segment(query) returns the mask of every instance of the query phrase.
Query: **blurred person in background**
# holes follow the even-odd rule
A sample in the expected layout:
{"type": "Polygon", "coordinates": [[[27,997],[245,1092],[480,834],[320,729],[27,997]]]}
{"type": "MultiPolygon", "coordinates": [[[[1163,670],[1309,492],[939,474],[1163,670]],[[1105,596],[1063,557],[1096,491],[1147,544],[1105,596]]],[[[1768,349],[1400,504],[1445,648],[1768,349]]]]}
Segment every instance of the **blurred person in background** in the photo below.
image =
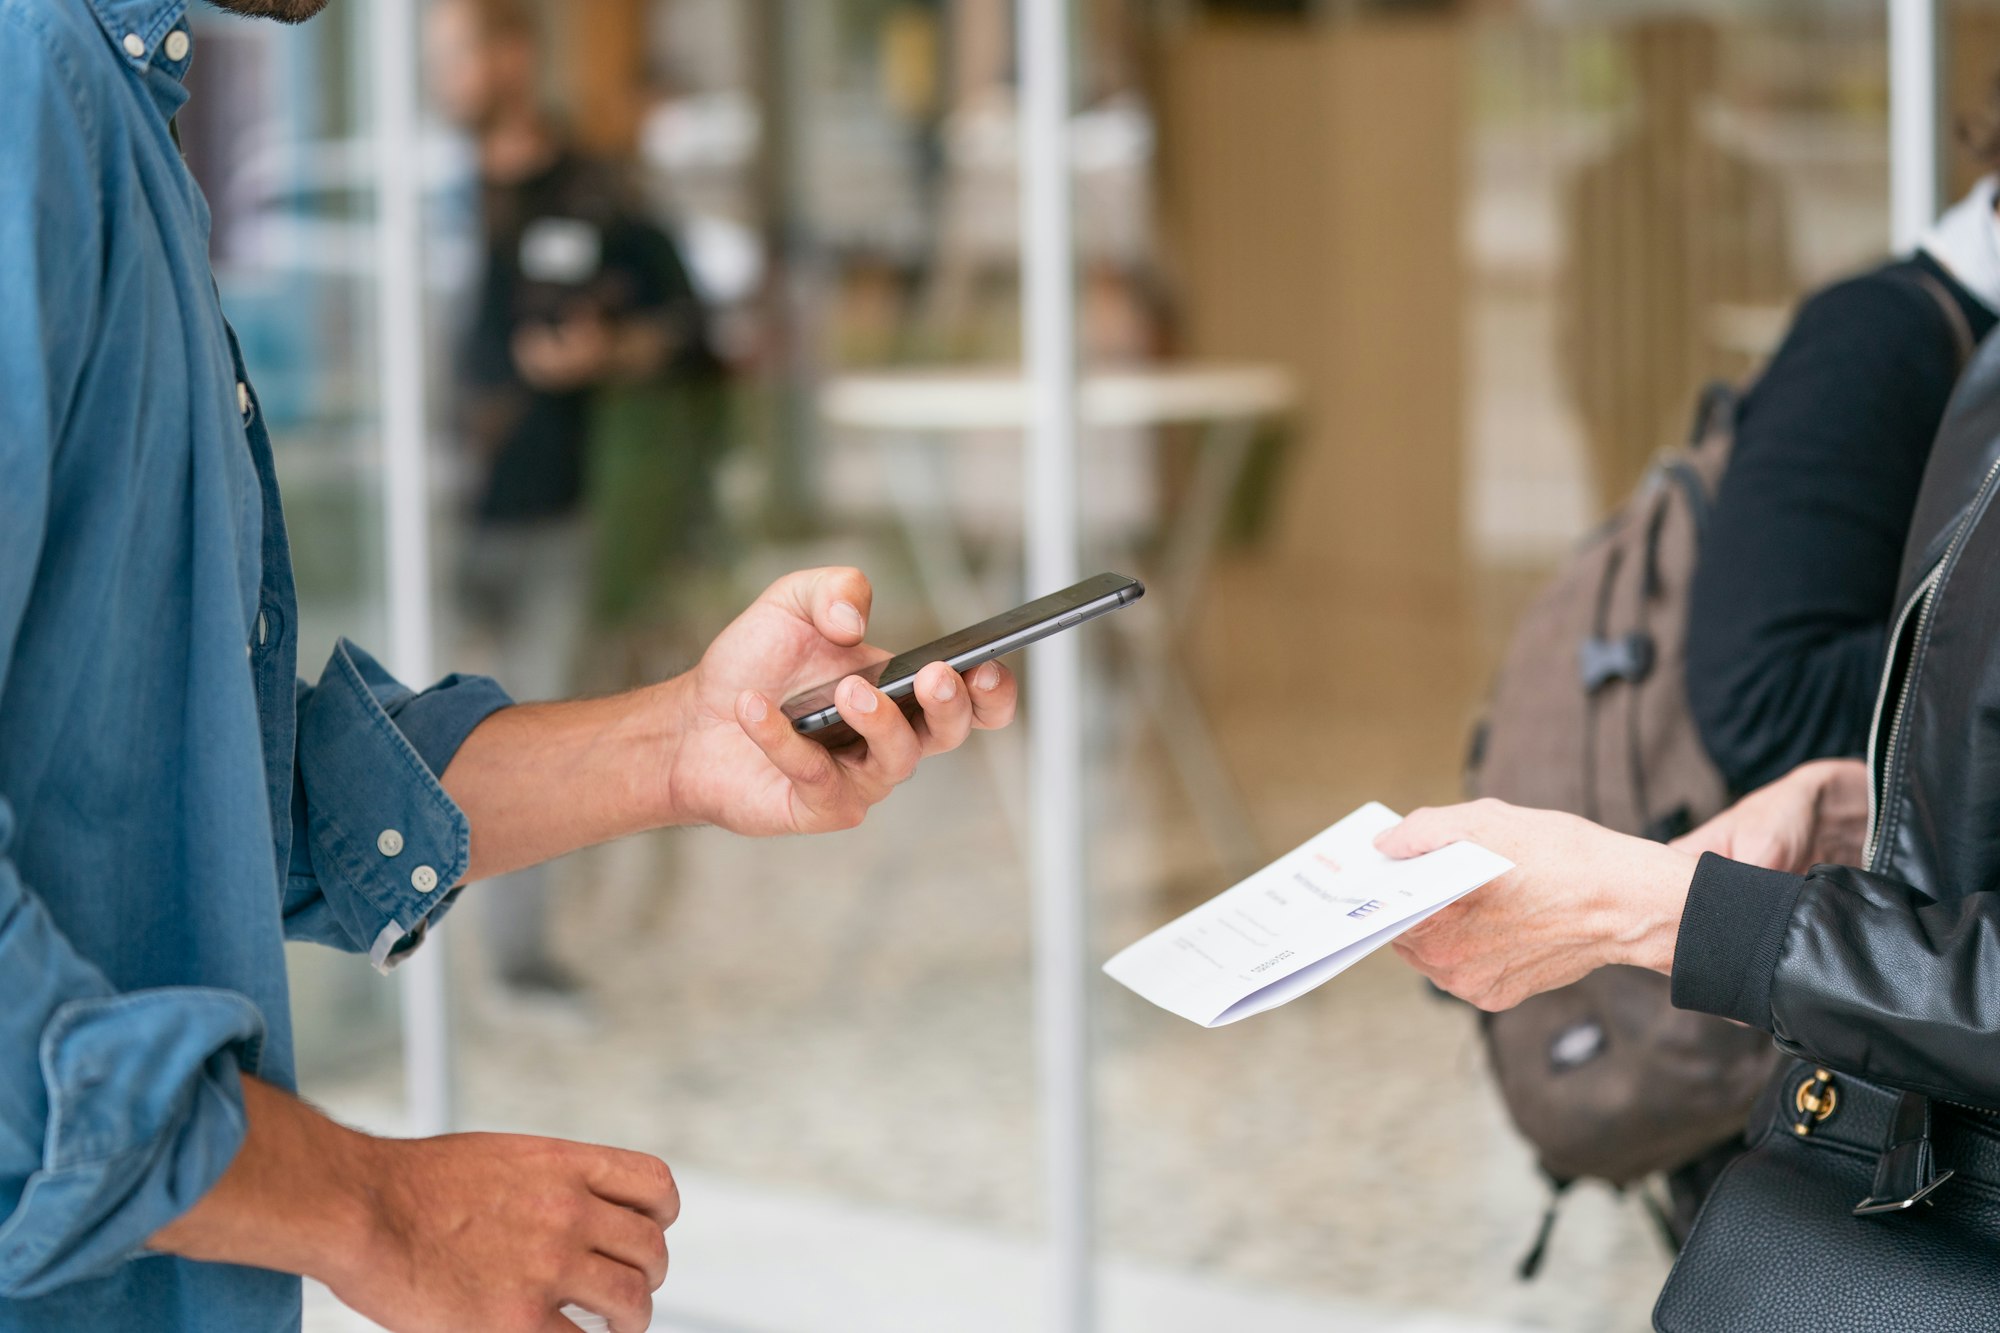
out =
{"type": "Polygon", "coordinates": [[[1730,315],[1790,299],[1794,290],[1784,185],[1774,172],[1719,140],[1708,116],[1720,81],[1720,42],[1712,21],[1689,14],[1635,20],[1623,36],[1627,65],[1637,89],[1637,120],[1604,155],[1576,171],[1565,200],[1566,263],[1560,284],[1561,370],[1583,425],[1600,505],[1607,510],[1623,501],[1663,447],[1684,442],[1692,403],[1706,380],[1737,377],[1747,367],[1744,349],[1729,346],[1730,315]]]}
{"type": "MultiPolygon", "coordinates": [[[[534,11],[525,0],[441,0],[428,11],[427,50],[430,88],[445,115],[475,140],[483,255],[459,352],[459,414],[475,473],[458,586],[464,620],[525,698],[557,698],[569,692],[593,605],[593,566],[600,552],[586,503],[595,427],[615,419],[620,441],[693,461],[680,488],[648,488],[624,465],[613,488],[648,500],[653,511],[638,532],[694,540],[706,516],[699,502],[674,504],[702,487],[715,431],[683,413],[634,411],[618,395],[669,382],[713,377],[703,312],[674,241],[647,217],[623,165],[578,151],[544,103],[540,83],[543,60],[534,11]]],[[[579,999],[579,980],[552,955],[548,924],[553,875],[537,867],[490,886],[485,895],[485,930],[494,976],[507,996],[570,1007],[579,999]]],[[[634,524],[613,524],[613,563],[630,560],[634,524]]]]}
{"type": "MultiPolygon", "coordinates": [[[[852,827],[922,760],[1012,716],[1013,679],[990,662],[965,680],[939,662],[920,675],[915,721],[852,672],[884,656],[863,646],[872,590],[858,570],[818,569],[780,579],[713,641],[690,672],[622,695],[572,703],[515,705],[492,680],[455,676],[413,692],[343,639],[314,686],[297,677],[299,613],[268,428],[216,296],[204,203],[172,139],[193,49],[184,0],[0,0],[0,380],[0,1329],[10,1333],[293,1333],[301,1324],[301,1273],[394,1333],[555,1333],[572,1302],[633,1333],[648,1326],[679,1198],[667,1165],[641,1153],[505,1134],[386,1140],[344,1128],[296,1097],[285,940],[318,942],[395,968],[457,901],[462,887],[645,827],[707,823],[757,837],[852,827]],[[866,742],[834,754],[794,733],[779,702],[835,678],[841,714],[866,742]]],[[[325,0],[221,0],[234,13],[303,22],[325,0]]]]}

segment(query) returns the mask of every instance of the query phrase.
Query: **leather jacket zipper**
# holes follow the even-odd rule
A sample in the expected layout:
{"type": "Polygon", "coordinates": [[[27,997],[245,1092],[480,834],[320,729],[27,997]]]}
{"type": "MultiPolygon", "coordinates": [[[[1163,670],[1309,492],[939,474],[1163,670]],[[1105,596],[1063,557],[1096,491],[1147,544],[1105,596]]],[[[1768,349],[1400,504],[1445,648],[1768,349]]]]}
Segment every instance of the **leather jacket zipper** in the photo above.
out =
{"type": "Polygon", "coordinates": [[[1944,566],[1942,559],[1922,581],[1900,611],[1889,636],[1890,654],[1885,663],[1870,731],[1868,751],[1870,756],[1868,833],[1864,845],[1863,866],[1873,870],[1891,757],[1899,740],[1909,696],[1907,671],[1897,697],[1885,750],[1879,745],[1882,724],[1903,642],[1905,628],[1914,612],[1917,616],[1917,630],[1920,634],[1944,566]]]}
{"type": "Polygon", "coordinates": [[[1889,639],[1890,655],[1885,665],[1870,733],[1869,822],[1862,863],[1871,871],[1875,868],[1889,785],[1894,776],[1897,748],[1900,742],[1922,644],[1936,594],[1944,576],[1982,510],[2000,470],[2000,459],[1994,460],[1941,557],[1900,610],[1889,639]],[[1910,660],[1902,675],[1886,744],[1878,752],[1877,743],[1906,624],[1913,611],[1917,615],[1910,660]]]}

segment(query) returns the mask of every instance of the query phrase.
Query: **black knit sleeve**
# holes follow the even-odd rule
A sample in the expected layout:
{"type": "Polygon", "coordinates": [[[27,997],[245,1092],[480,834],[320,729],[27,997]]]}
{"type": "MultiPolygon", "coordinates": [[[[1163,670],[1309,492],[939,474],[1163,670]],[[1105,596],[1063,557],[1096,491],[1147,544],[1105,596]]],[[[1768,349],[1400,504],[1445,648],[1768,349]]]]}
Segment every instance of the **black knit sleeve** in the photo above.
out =
{"type": "Polygon", "coordinates": [[[1919,261],[1908,261],[1830,287],[1805,303],[1777,354],[1740,408],[1735,446],[1703,544],[1691,597],[1687,663],[1689,702],[1703,741],[1734,790],[1746,792],[1813,758],[1860,755],[1865,745],[1901,552],[1924,465],[1957,374],[1958,345],[1941,309],[1913,277],[1919,261]]]}

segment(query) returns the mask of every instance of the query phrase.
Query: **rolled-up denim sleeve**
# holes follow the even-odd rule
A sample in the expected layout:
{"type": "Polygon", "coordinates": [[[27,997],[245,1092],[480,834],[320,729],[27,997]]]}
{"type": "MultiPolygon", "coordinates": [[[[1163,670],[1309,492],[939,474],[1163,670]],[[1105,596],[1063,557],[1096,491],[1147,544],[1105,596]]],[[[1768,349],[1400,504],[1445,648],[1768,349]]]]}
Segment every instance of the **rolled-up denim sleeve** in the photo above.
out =
{"type": "Polygon", "coordinates": [[[197,1203],[233,1160],[245,1132],[240,1073],[256,1071],[264,1033],[263,1017],[248,997],[229,991],[188,986],[117,993],[98,969],[78,955],[19,876],[11,857],[11,808],[0,800],[0,1299],[30,1298],[108,1270],[136,1254],[152,1234],[197,1203]]]}
{"type": "Polygon", "coordinates": [[[483,677],[452,676],[419,693],[406,688],[360,648],[342,639],[315,687],[299,687],[293,853],[287,891],[287,935],[365,954],[384,971],[408,956],[453,902],[470,860],[470,825],[438,779],[472,729],[511,701],[496,683],[483,677]]]}

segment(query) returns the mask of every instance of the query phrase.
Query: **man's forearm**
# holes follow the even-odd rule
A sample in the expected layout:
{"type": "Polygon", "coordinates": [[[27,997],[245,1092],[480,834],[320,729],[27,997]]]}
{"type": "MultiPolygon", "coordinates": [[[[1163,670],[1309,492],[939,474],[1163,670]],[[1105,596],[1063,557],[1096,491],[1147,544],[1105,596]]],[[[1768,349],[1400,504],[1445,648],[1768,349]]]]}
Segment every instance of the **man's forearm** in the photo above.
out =
{"type": "Polygon", "coordinates": [[[514,706],[491,715],[468,736],[441,778],[447,792],[466,814],[473,830],[468,881],[490,878],[604,841],[678,821],[667,800],[665,775],[681,731],[680,681],[669,681],[605,698],[514,706]]]}
{"type": "Polygon", "coordinates": [[[150,1238],[149,1249],[196,1260],[238,1264],[331,1279],[344,1265],[362,1263],[373,1233],[374,1212],[367,1196],[367,1158],[372,1141],[275,1088],[247,1076],[243,1080],[247,1135],[230,1167],[200,1203],[150,1238]]]}
{"type": "Polygon", "coordinates": [[[644,1154],[524,1136],[471,1133],[413,1140],[377,1139],[342,1127],[295,1098],[247,1077],[243,1082],[249,1134],[225,1174],[188,1212],[150,1238],[150,1249],[199,1261],[239,1264],[314,1277],[375,1324],[404,1333],[560,1327],[555,1312],[568,1302],[606,1316],[616,1330],[645,1328],[668,1263],[663,1231],[679,1214],[678,1190],[665,1163],[644,1154]]]}

